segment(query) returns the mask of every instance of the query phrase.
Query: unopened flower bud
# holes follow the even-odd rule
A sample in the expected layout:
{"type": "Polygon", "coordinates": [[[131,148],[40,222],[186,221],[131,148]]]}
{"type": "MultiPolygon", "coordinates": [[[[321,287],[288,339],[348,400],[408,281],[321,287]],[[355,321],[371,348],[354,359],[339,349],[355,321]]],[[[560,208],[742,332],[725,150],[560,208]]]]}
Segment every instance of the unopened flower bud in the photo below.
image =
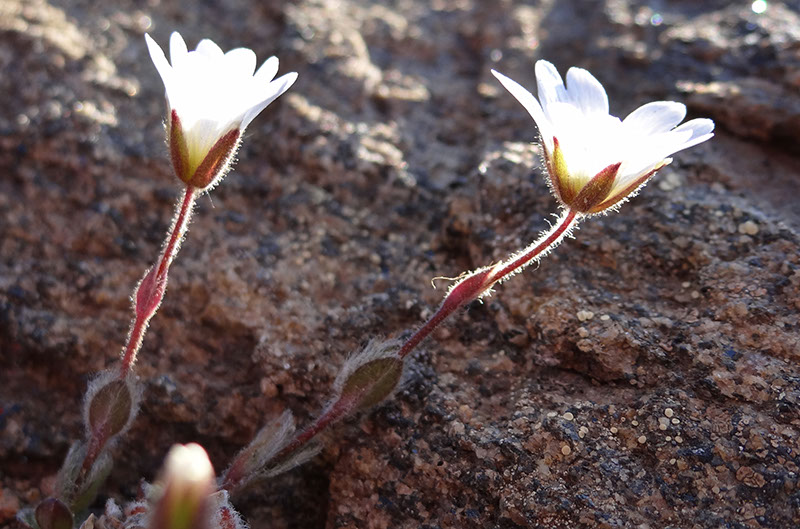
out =
{"type": "Polygon", "coordinates": [[[338,394],[338,401],[350,400],[354,402],[353,410],[362,410],[373,406],[381,402],[393,393],[402,378],[404,362],[397,354],[399,344],[396,340],[378,341],[372,340],[364,349],[347,360],[335,382],[334,386],[338,394]]]}
{"type": "Polygon", "coordinates": [[[187,445],[174,445],[167,456],[161,478],[162,493],[153,510],[148,529],[205,529],[210,527],[209,521],[212,515],[210,495],[214,492],[214,474],[212,466],[205,451],[200,445],[192,443],[187,445]]]}
{"type": "Polygon", "coordinates": [[[66,505],[59,500],[51,497],[44,500],[35,508],[35,519],[40,529],[72,529],[73,525],[73,514],[66,505]]]}

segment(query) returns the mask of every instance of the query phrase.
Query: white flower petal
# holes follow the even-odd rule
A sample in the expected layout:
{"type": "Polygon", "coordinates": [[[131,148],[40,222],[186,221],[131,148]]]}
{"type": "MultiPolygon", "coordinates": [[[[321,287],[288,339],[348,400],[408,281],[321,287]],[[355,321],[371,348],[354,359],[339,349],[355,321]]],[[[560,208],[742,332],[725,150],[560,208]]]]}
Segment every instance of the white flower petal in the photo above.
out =
{"type": "Polygon", "coordinates": [[[570,98],[585,114],[596,113],[608,114],[609,108],[608,98],[605,90],[599,81],[586,70],[581,68],[573,67],[567,73],[567,91],[570,98]]]}
{"type": "Polygon", "coordinates": [[[692,135],[677,149],[673,153],[693,146],[708,140],[714,136],[713,132],[715,125],[712,120],[705,118],[696,118],[685,123],[676,128],[673,132],[678,132],[691,131],[692,135]]]}
{"type": "Polygon", "coordinates": [[[170,60],[173,68],[181,70],[184,67],[185,61],[188,54],[188,49],[181,35],[177,32],[173,32],[170,37],[170,60]]]}
{"type": "Polygon", "coordinates": [[[256,56],[252,49],[245,48],[236,48],[229,51],[224,54],[226,65],[230,70],[238,75],[245,76],[249,78],[253,76],[256,65],[256,56]]]}
{"type": "Polygon", "coordinates": [[[494,70],[490,71],[501,83],[523,106],[528,112],[534,120],[538,127],[541,135],[547,149],[552,153],[553,145],[553,138],[549,122],[545,116],[541,106],[536,98],[527,90],[513,80],[494,70]]]}
{"type": "Polygon", "coordinates": [[[625,129],[632,135],[644,135],[663,132],[670,130],[683,120],[686,114],[686,106],[680,103],[668,101],[659,101],[646,104],[640,107],[627,116],[623,122],[625,129]]]}
{"type": "Polygon", "coordinates": [[[199,42],[196,49],[196,52],[209,58],[218,60],[223,58],[224,54],[220,47],[215,43],[209,39],[204,39],[199,42]]]}
{"type": "Polygon", "coordinates": [[[254,76],[253,83],[259,85],[268,83],[274,79],[279,67],[279,61],[277,57],[273,56],[268,58],[256,72],[254,76]]]}
{"type": "Polygon", "coordinates": [[[649,137],[627,150],[629,151],[620,169],[615,187],[624,187],[632,181],[649,172],[672,154],[680,150],[682,145],[691,137],[690,131],[680,131],[675,130],[649,137]]]}
{"type": "Polygon", "coordinates": [[[549,62],[541,60],[535,66],[538,89],[538,100],[518,84],[499,73],[492,71],[499,81],[523,104],[542,130],[545,148],[549,153],[553,148],[553,137],[557,138],[563,163],[550,176],[562,204],[583,213],[594,214],[617,203],[648,175],[670,161],[670,155],[707,140],[713,136],[714,123],[707,119],[695,119],[677,127],[685,117],[686,107],[681,103],[662,101],[647,104],[634,111],[623,121],[609,114],[608,96],[600,82],[587,71],[579,68],[572,68],[567,72],[566,87],[556,68],[549,62]],[[574,198],[594,176],[604,169],[614,164],[620,164],[615,181],[609,194],[593,204],[572,202],[574,198]]]}
{"type": "Polygon", "coordinates": [[[546,116],[549,116],[548,106],[552,103],[557,102],[565,102],[569,100],[562,78],[553,64],[544,60],[538,60],[535,66],[535,71],[538,88],[538,99],[546,116]]]}
{"type": "Polygon", "coordinates": [[[243,114],[241,129],[245,129],[257,115],[273,101],[288,90],[296,80],[297,76],[296,72],[291,72],[273,81],[269,85],[269,89],[265,92],[263,100],[253,106],[243,114]]]}
{"type": "Polygon", "coordinates": [[[166,58],[165,54],[159,45],[147,34],[145,34],[145,38],[149,53],[156,68],[166,87],[168,88],[169,83],[172,79],[173,70],[166,58]]]}

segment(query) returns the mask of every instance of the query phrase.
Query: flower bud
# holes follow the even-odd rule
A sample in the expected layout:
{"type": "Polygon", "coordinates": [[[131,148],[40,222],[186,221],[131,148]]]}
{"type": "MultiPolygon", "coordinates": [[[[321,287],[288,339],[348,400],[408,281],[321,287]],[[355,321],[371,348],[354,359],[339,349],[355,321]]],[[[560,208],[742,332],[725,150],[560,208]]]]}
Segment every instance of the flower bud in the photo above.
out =
{"type": "Polygon", "coordinates": [[[35,509],[35,519],[40,529],[72,529],[73,525],[73,515],[67,506],[58,499],[50,497],[42,501],[35,509]]]}
{"type": "Polygon", "coordinates": [[[347,360],[334,384],[339,401],[350,400],[354,401],[353,410],[362,410],[373,406],[381,402],[393,393],[401,380],[404,365],[403,361],[397,354],[399,344],[396,340],[380,341],[372,340],[364,349],[347,360]]]}
{"type": "Polygon", "coordinates": [[[192,443],[188,445],[174,445],[167,456],[161,478],[162,493],[153,510],[148,529],[206,529],[210,527],[210,519],[212,515],[210,495],[214,492],[214,472],[205,450],[200,445],[192,443]]]}

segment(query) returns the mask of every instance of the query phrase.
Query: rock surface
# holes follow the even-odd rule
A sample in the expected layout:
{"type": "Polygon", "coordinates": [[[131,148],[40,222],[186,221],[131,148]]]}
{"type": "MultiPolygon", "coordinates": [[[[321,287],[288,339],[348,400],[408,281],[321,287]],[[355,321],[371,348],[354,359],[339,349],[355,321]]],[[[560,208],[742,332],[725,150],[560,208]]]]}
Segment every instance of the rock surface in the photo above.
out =
{"type": "Polygon", "coordinates": [[[81,435],[80,402],[88,378],[115,362],[128,326],[130,291],[157,254],[178,192],[162,142],[163,87],[145,51],[144,31],[164,44],[174,28],[191,44],[210,36],[227,49],[242,44],[300,74],[297,84],[251,125],[234,172],[209,197],[202,199],[136,367],[147,394],[133,431],[116,447],[117,464],[102,497],[131,498],[141,478],[152,479],[172,442],[199,441],[220,470],[265,421],[290,408],[304,424],[323,406],[343,358],[374,336],[398,336],[420,324],[442,297],[428,282],[500,259],[535,237],[556,207],[542,179],[534,126],[520,106],[488,73],[493,67],[531,87],[535,59],[589,68],[607,87],[613,112],[623,115],[645,102],[663,98],[686,101],[692,114],[715,118],[717,138],[682,154],[618,214],[592,219],[539,266],[504,284],[488,302],[458,314],[413,356],[406,385],[389,404],[331,431],[326,449],[313,462],[261,485],[235,503],[254,528],[797,527],[800,522],[800,212],[796,202],[800,187],[800,3],[771,1],[760,15],[747,2],[501,1],[233,0],[187,8],[176,0],[106,4],[81,0],[3,0],[0,11],[0,301],[0,525],[48,493],[70,441],[81,435]]]}

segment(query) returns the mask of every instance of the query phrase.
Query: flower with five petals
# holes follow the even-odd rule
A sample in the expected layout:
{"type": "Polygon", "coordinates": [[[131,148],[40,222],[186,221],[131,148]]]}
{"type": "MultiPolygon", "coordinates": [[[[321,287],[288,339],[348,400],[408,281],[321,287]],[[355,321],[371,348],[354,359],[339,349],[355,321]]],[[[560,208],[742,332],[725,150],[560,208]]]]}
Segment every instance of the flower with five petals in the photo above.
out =
{"type": "Polygon", "coordinates": [[[671,162],[670,155],[710,139],[713,135],[714,123],[708,119],[694,119],[678,126],[686,114],[686,107],[681,103],[666,101],[651,102],[638,108],[623,120],[609,114],[608,98],[603,86],[586,70],[574,67],[567,72],[566,86],[556,68],[549,62],[541,60],[536,63],[535,70],[538,87],[538,99],[516,82],[496,71],[491,72],[525,108],[537,124],[541,135],[550,186],[559,201],[568,208],[584,215],[598,213],[615,207],[638,192],[658,170],[671,162]]]}
{"type": "Polygon", "coordinates": [[[189,51],[180,33],[173,32],[170,39],[170,64],[161,48],[149,35],[145,35],[150,55],[164,83],[169,113],[167,124],[168,143],[175,172],[184,183],[200,189],[206,188],[215,183],[225,174],[233,158],[244,130],[263,109],[288,89],[295,81],[297,74],[293,72],[274,80],[278,67],[278,59],[272,56],[256,71],[256,55],[251,49],[237,48],[224,53],[212,40],[203,39],[194,51],[189,51]]]}

